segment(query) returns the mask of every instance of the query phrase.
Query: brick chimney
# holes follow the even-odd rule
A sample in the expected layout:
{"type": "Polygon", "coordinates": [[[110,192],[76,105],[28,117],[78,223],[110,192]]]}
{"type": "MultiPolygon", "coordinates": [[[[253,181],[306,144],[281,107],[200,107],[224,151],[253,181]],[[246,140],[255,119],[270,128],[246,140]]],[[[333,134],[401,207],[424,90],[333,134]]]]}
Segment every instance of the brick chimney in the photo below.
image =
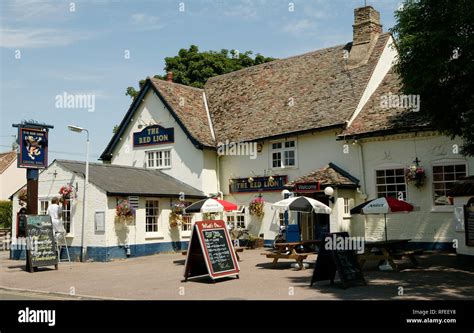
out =
{"type": "Polygon", "coordinates": [[[348,65],[351,66],[357,66],[366,63],[378,38],[378,37],[382,32],[382,26],[380,23],[380,13],[370,6],[363,7],[354,9],[353,40],[352,48],[350,54],[348,65]]]}
{"type": "Polygon", "coordinates": [[[169,82],[173,82],[173,73],[172,71],[168,71],[167,74],[167,81],[169,82]]]}
{"type": "Polygon", "coordinates": [[[377,38],[380,33],[382,33],[382,26],[380,23],[380,13],[370,6],[358,8],[354,10],[353,41],[353,45],[357,45],[370,42],[377,38]]]}

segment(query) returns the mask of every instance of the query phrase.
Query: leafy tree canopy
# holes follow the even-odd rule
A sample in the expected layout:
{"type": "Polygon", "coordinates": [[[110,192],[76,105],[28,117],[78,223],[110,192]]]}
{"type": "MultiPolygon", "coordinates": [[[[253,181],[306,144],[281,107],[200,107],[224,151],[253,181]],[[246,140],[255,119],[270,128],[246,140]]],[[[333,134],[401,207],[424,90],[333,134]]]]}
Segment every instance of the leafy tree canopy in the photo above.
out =
{"type": "MultiPolygon", "coordinates": [[[[197,45],[192,45],[187,49],[181,49],[176,57],[165,57],[165,74],[153,76],[156,78],[165,80],[167,76],[166,72],[173,71],[173,82],[195,87],[202,88],[208,79],[215,76],[224,74],[248,67],[271,61],[276,59],[258,54],[254,57],[252,57],[253,52],[251,51],[240,53],[236,50],[231,50],[223,49],[219,51],[208,51],[200,52],[197,45]]],[[[138,95],[138,91],[132,87],[128,87],[125,94],[133,98],[138,95]]],[[[139,82],[140,90],[143,86],[145,80],[139,82]]]]}
{"type": "Polygon", "coordinates": [[[474,114],[473,110],[474,100],[474,0],[405,0],[402,8],[395,13],[396,24],[392,31],[395,37],[399,58],[396,69],[402,80],[404,94],[419,94],[421,101],[421,110],[431,122],[433,128],[453,138],[457,136],[463,137],[464,143],[462,152],[466,155],[474,156],[474,114]]]}

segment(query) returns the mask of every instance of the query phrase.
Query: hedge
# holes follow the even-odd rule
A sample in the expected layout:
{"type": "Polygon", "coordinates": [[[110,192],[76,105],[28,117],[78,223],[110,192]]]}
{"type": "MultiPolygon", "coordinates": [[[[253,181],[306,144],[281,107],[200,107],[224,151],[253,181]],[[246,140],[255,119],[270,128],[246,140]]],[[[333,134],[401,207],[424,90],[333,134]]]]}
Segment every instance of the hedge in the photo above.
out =
{"type": "Polygon", "coordinates": [[[9,201],[0,201],[0,227],[5,228],[10,228],[12,223],[12,202],[8,200],[9,201]]]}

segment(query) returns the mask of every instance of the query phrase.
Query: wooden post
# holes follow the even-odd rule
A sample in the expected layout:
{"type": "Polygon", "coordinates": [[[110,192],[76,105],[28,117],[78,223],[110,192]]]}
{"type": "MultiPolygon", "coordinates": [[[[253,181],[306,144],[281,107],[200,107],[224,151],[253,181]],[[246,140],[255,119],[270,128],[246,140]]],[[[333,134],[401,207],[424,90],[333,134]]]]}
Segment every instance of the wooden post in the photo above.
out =
{"type": "MultiPolygon", "coordinates": [[[[27,214],[32,215],[38,215],[38,177],[39,173],[38,169],[34,169],[28,168],[27,171],[27,214]]],[[[32,272],[34,271],[33,267],[30,267],[29,252],[27,248],[26,255],[26,271],[32,272]]],[[[27,242],[27,246],[31,246],[28,241],[27,242]]]]}

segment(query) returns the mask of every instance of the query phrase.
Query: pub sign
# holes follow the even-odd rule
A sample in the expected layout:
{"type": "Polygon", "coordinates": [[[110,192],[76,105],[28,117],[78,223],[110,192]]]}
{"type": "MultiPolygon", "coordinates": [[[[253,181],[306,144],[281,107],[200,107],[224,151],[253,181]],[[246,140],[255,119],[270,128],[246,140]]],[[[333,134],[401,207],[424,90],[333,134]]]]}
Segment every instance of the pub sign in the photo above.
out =
{"type": "Polygon", "coordinates": [[[174,143],[174,128],[165,128],[159,125],[153,125],[151,126],[145,127],[142,131],[133,133],[133,147],[156,145],[170,143],[174,143]]]}
{"type": "Polygon", "coordinates": [[[47,129],[35,128],[19,127],[18,142],[19,140],[18,168],[46,168],[48,164],[48,133],[47,129]]]}
{"type": "Polygon", "coordinates": [[[231,183],[229,187],[231,193],[246,192],[271,191],[276,191],[281,190],[285,188],[284,186],[287,182],[287,178],[286,174],[281,176],[273,176],[272,179],[269,177],[253,177],[253,181],[249,181],[249,178],[242,178],[232,179],[231,183]]]}

